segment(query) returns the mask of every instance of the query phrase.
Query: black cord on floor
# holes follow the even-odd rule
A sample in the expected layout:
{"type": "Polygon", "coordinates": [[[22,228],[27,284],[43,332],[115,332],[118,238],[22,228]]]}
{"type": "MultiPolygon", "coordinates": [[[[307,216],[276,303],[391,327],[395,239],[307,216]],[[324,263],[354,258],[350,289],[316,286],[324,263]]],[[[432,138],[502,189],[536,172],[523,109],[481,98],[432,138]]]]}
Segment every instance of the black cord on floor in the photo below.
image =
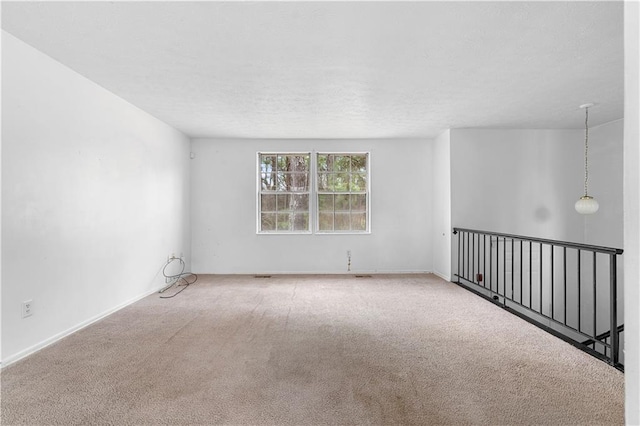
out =
{"type": "Polygon", "coordinates": [[[183,291],[190,285],[196,282],[198,278],[196,274],[189,272],[184,272],[185,267],[185,263],[182,258],[170,257],[162,270],[163,275],[168,282],[174,280],[174,282],[160,291],[162,293],[170,288],[174,287],[178,282],[183,282],[177,286],[182,288],[171,295],[167,296],[160,296],[160,298],[166,299],[175,297],[183,291]],[[179,260],[181,265],[181,269],[179,273],[171,275],[167,275],[166,270],[169,265],[175,260],[179,260]],[[191,277],[194,280],[190,281],[191,277]]]}

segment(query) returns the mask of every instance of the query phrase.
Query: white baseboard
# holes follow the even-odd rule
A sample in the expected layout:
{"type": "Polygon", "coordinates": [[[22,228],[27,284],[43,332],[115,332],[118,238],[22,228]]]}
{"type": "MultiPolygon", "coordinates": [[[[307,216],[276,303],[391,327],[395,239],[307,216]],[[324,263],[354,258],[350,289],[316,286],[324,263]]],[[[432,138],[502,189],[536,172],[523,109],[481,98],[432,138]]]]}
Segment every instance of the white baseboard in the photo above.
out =
{"type": "Polygon", "coordinates": [[[158,289],[154,289],[143,294],[139,295],[87,320],[80,323],[39,343],[10,356],[0,362],[1,367],[2,369],[17,361],[30,355],[88,326],[114,313],[119,310],[124,308],[158,291],[158,289]]]}
{"type": "Polygon", "coordinates": [[[366,271],[356,270],[358,271],[351,270],[353,271],[298,271],[294,272],[290,271],[284,272],[282,271],[268,272],[195,272],[199,275],[227,275],[231,276],[262,275],[277,275],[281,276],[292,275],[362,275],[360,274],[374,275],[411,274],[430,274],[434,272],[426,270],[386,270],[366,271]]]}
{"type": "Polygon", "coordinates": [[[451,281],[451,277],[443,274],[437,271],[433,271],[432,273],[437,276],[445,280],[446,281],[450,282],[451,281]]]}

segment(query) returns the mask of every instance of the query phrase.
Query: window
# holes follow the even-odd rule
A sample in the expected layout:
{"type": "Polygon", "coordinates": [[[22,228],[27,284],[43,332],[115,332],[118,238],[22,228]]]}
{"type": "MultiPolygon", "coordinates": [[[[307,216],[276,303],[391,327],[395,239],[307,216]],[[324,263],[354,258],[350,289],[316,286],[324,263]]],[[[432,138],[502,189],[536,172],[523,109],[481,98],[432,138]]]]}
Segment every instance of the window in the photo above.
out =
{"type": "Polygon", "coordinates": [[[317,153],[317,180],[318,232],[366,232],[368,228],[368,154],[341,154],[317,153]]]}
{"type": "Polygon", "coordinates": [[[317,153],[313,155],[308,153],[258,153],[258,233],[312,233],[311,222],[318,233],[365,233],[369,231],[369,153],[317,153]]]}
{"type": "Polygon", "coordinates": [[[310,227],[309,201],[310,153],[298,154],[268,154],[260,153],[259,158],[260,192],[259,199],[259,232],[310,232],[310,227]]]}

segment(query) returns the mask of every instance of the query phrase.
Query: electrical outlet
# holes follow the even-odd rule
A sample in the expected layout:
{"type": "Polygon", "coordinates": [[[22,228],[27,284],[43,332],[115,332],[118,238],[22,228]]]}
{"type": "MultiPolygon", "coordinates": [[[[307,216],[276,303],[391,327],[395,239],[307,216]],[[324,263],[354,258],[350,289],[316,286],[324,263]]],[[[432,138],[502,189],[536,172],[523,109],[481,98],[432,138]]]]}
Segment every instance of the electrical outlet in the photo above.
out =
{"type": "Polygon", "coordinates": [[[32,300],[22,301],[22,318],[25,318],[33,315],[33,302],[32,300]]]}

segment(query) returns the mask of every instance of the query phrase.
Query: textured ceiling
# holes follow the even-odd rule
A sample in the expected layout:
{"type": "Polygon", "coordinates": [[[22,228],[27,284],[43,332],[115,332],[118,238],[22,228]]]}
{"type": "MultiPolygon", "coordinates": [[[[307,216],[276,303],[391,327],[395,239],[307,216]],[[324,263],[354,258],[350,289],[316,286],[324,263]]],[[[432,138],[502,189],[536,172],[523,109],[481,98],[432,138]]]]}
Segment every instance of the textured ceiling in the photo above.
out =
{"type": "Polygon", "coordinates": [[[107,2],[2,2],[2,26],[5,30],[156,117],[194,137],[281,138],[372,138],[431,137],[446,128],[581,128],[584,116],[578,105],[595,101],[589,120],[594,125],[623,117],[623,2],[569,2],[107,2]]]}

